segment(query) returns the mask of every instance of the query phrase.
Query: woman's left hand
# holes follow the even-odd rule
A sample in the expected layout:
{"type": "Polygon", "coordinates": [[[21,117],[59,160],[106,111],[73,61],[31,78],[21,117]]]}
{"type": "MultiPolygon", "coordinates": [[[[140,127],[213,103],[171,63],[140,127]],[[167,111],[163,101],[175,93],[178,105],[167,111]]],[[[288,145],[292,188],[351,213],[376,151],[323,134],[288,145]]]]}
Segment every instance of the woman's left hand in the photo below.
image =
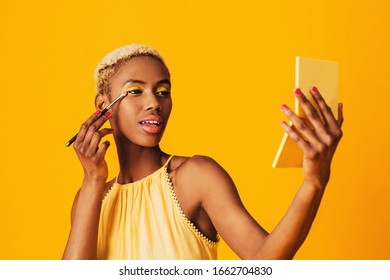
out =
{"type": "Polygon", "coordinates": [[[298,116],[286,105],[282,105],[281,109],[293,125],[291,127],[283,121],[282,127],[297,144],[302,149],[304,154],[303,163],[304,178],[305,182],[312,183],[324,189],[330,177],[330,165],[337,146],[342,136],[342,132],[341,128],[343,121],[342,104],[338,103],[338,116],[337,121],[330,108],[326,103],[316,87],[314,87],[310,90],[314,100],[318,106],[319,110],[318,112],[298,87],[294,92],[302,109],[307,117],[307,120],[298,116]]]}

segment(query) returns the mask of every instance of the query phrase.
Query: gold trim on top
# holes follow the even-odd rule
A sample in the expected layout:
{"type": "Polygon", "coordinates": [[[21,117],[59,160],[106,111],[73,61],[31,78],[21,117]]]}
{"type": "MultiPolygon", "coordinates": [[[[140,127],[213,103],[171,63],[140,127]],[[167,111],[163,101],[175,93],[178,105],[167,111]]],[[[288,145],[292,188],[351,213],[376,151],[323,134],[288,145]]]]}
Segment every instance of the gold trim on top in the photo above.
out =
{"type": "Polygon", "coordinates": [[[196,235],[197,235],[205,242],[209,245],[212,246],[216,246],[220,240],[220,238],[218,234],[217,233],[216,239],[217,237],[217,241],[215,241],[211,240],[200,231],[187,217],[183,211],[178,200],[171,181],[168,175],[167,168],[165,165],[164,170],[164,174],[170,190],[175,204],[181,216],[184,220],[190,227],[196,235]]]}

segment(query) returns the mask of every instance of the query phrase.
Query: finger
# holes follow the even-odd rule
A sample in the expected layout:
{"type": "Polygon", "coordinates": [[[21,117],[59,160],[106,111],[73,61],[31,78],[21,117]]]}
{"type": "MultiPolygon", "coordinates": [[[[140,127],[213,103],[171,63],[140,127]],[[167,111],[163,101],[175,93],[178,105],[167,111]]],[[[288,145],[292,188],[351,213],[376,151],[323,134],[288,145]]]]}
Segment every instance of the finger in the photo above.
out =
{"type": "Polygon", "coordinates": [[[294,142],[302,149],[305,154],[310,152],[311,148],[308,142],[307,142],[291,127],[285,122],[283,120],[282,125],[282,127],[283,129],[294,142]]]}
{"type": "Polygon", "coordinates": [[[322,120],[320,115],[316,109],[307,98],[299,88],[297,88],[293,91],[295,95],[298,100],[299,104],[304,112],[308,120],[313,126],[316,130],[324,131],[325,130],[323,121],[322,120]]]}
{"type": "Polygon", "coordinates": [[[101,159],[104,158],[108,148],[109,148],[110,144],[110,142],[108,141],[106,141],[102,143],[99,148],[96,154],[96,157],[101,159]]]}
{"type": "Polygon", "coordinates": [[[99,143],[100,143],[101,139],[107,135],[112,133],[113,131],[113,129],[109,128],[104,128],[100,130],[99,130],[94,133],[92,138],[88,149],[86,152],[86,154],[92,156],[97,152],[99,143]]]}
{"type": "Polygon", "coordinates": [[[339,103],[338,106],[338,117],[337,122],[340,129],[342,125],[344,120],[343,115],[343,103],[339,103]]]}
{"type": "Polygon", "coordinates": [[[282,104],[281,109],[288,119],[291,121],[292,125],[296,131],[294,132],[301,138],[306,142],[307,141],[313,144],[318,144],[319,140],[315,132],[311,129],[309,125],[306,121],[295,114],[292,111],[288,106],[282,104]]]}
{"type": "Polygon", "coordinates": [[[89,126],[83,140],[82,147],[83,150],[86,151],[88,150],[91,141],[93,136],[101,127],[111,116],[111,115],[108,111],[106,114],[98,119],[89,126]]]}
{"type": "Polygon", "coordinates": [[[319,109],[319,114],[317,111],[312,104],[308,105],[307,103],[310,103],[302,93],[295,91],[296,95],[298,95],[298,99],[307,105],[305,112],[310,122],[313,124],[314,130],[313,132],[316,136],[317,141],[310,140],[311,144],[313,144],[313,147],[319,147],[319,149],[323,149],[323,144],[328,147],[339,141],[342,135],[341,130],[330,108],[325,101],[321,95],[316,87],[312,87],[311,91],[314,101],[317,105],[319,109]],[[319,119],[318,115],[321,114],[322,119],[319,119]],[[313,118],[315,119],[313,122],[313,118]]]}
{"type": "Polygon", "coordinates": [[[76,145],[83,142],[84,138],[88,131],[88,129],[92,123],[94,123],[99,117],[101,113],[101,110],[98,110],[88,118],[81,126],[76,139],[75,141],[75,145],[76,145]]]}
{"type": "Polygon", "coordinates": [[[326,125],[328,125],[330,128],[334,129],[339,126],[338,125],[334,115],[331,109],[322,96],[317,88],[318,87],[313,86],[310,91],[316,104],[318,105],[319,111],[326,125]]]}
{"type": "Polygon", "coordinates": [[[320,135],[319,136],[328,147],[334,144],[334,143],[338,143],[342,136],[342,132],[341,128],[343,121],[342,103],[338,103],[338,119],[336,120],[334,115],[332,111],[325,101],[320,93],[316,87],[312,87],[311,91],[313,98],[317,104],[320,109],[320,111],[327,126],[327,132],[320,135]]]}

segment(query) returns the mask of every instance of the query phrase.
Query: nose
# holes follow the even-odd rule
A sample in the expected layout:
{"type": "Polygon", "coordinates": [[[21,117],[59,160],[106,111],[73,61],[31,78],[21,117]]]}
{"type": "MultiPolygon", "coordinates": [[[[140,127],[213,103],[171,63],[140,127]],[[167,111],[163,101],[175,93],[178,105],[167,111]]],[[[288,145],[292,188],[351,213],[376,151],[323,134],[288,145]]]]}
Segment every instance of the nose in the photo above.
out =
{"type": "Polygon", "coordinates": [[[150,92],[149,93],[145,95],[145,110],[150,110],[157,111],[161,109],[161,106],[159,101],[157,97],[154,93],[150,92]]]}

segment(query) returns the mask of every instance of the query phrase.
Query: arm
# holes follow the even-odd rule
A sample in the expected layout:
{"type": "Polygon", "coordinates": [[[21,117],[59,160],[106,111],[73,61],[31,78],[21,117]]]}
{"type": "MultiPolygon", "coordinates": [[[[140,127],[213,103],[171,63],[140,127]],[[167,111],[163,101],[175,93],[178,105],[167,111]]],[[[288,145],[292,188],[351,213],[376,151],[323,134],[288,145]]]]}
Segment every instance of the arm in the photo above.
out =
{"type": "Polygon", "coordinates": [[[283,111],[296,128],[292,128],[284,124],[282,128],[294,139],[304,152],[304,180],[288,210],[272,232],[268,234],[247,212],[240,199],[233,182],[227,173],[216,163],[210,159],[206,158],[199,159],[193,176],[198,180],[197,186],[202,194],[201,205],[205,210],[219,233],[229,246],[243,259],[291,259],[304,241],[309,231],[318,209],[330,174],[330,164],[338,142],[341,137],[342,109],[339,105],[339,116],[337,122],[319,93],[313,92],[313,96],[319,106],[324,123],[314,108],[302,94],[297,96],[313,128],[306,122],[298,117],[287,107],[283,106],[283,111]]]}
{"type": "MultiPolygon", "coordinates": [[[[295,115],[287,106],[283,105],[282,110],[292,123],[292,128],[283,122],[282,127],[304,152],[303,165],[303,170],[304,180],[293,201],[286,214],[277,226],[274,231],[278,236],[283,234],[283,229],[289,229],[291,235],[296,237],[294,239],[288,238],[283,243],[292,249],[289,258],[293,257],[306,238],[316,214],[330,176],[330,172],[331,162],[342,135],[341,127],[343,122],[342,104],[339,104],[338,111],[338,119],[336,120],[329,107],[324,100],[315,86],[310,90],[314,100],[319,108],[318,112],[310,103],[300,89],[296,89],[294,92],[299,102],[307,117],[307,121],[295,115]]],[[[271,235],[270,240],[275,239],[271,235]]]]}
{"type": "Polygon", "coordinates": [[[108,119],[109,115],[97,119],[98,114],[94,114],[82,125],[77,138],[74,144],[74,148],[83,167],[84,173],[84,177],[82,185],[76,196],[72,207],[71,222],[71,229],[63,256],[63,259],[97,259],[97,241],[100,212],[104,189],[108,175],[108,169],[104,157],[109,145],[107,141],[98,146],[102,138],[113,131],[107,128],[98,130],[103,124],[108,119]]]}

